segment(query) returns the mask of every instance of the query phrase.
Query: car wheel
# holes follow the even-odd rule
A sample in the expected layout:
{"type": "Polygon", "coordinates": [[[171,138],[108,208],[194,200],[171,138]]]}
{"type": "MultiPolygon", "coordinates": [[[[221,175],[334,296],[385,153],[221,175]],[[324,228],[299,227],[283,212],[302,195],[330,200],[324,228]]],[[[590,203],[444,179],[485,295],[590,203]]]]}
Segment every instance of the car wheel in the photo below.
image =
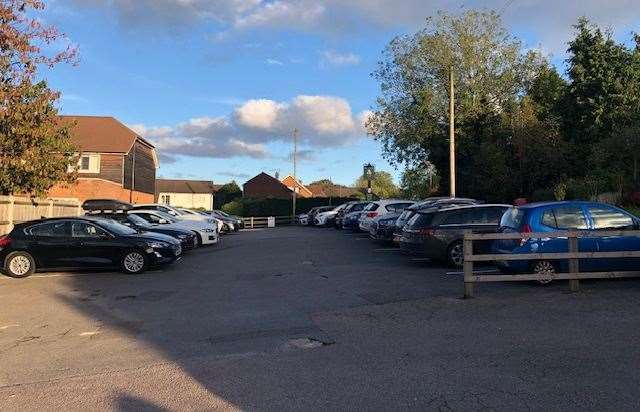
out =
{"type": "Polygon", "coordinates": [[[447,253],[447,261],[450,266],[458,268],[462,268],[464,261],[464,250],[462,241],[456,241],[449,246],[447,253]]]}
{"type": "Polygon", "coordinates": [[[557,272],[556,265],[552,262],[547,260],[538,261],[533,263],[531,269],[533,274],[545,276],[545,278],[537,280],[538,283],[543,284],[548,284],[553,281],[553,277],[557,272]]]}
{"type": "Polygon", "coordinates": [[[147,259],[143,252],[137,250],[133,250],[126,253],[123,258],[121,265],[124,272],[130,274],[139,274],[145,271],[147,266],[147,259]]]}
{"type": "Polygon", "coordinates": [[[23,252],[11,252],[6,258],[4,267],[7,275],[16,278],[26,278],[35,272],[36,267],[34,259],[29,253],[23,252]]]}
{"type": "Polygon", "coordinates": [[[201,234],[197,232],[194,232],[196,236],[196,242],[195,246],[198,247],[202,247],[203,244],[201,234]]]}

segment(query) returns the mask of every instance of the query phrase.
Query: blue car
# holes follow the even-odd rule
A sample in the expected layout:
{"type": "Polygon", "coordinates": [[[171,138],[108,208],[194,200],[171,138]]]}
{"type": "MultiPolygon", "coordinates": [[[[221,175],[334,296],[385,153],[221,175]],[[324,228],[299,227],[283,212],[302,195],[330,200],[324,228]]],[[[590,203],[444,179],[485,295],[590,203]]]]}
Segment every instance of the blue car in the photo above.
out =
{"type": "MultiPolygon", "coordinates": [[[[502,217],[499,231],[507,233],[539,233],[570,230],[631,230],[640,228],[640,220],[626,211],[611,205],[593,202],[575,201],[535,203],[509,209],[502,217]]],[[[532,238],[517,240],[498,240],[493,242],[492,252],[514,254],[568,252],[568,238],[532,238]]],[[[640,236],[630,235],[595,238],[579,238],[578,247],[580,252],[640,251],[640,236]]],[[[523,260],[521,261],[497,261],[496,263],[503,272],[512,273],[525,273],[548,274],[568,272],[568,260],[523,260]]],[[[640,260],[627,258],[611,259],[580,259],[580,271],[637,270],[640,266],[640,260]]]]}
{"type": "Polygon", "coordinates": [[[359,220],[364,211],[360,210],[358,211],[352,212],[345,215],[342,219],[342,229],[349,229],[358,233],[359,229],[359,220]]]}

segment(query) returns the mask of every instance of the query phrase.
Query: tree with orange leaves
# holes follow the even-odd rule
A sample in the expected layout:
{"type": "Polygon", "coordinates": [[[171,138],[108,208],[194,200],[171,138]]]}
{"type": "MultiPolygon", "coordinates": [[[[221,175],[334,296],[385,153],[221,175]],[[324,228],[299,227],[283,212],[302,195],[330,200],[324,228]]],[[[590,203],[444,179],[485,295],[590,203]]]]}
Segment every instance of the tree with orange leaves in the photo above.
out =
{"type": "Polygon", "coordinates": [[[30,15],[46,8],[42,0],[0,0],[0,194],[23,194],[42,195],[55,184],[75,179],[75,173],[68,173],[76,163],[76,149],[70,141],[69,127],[58,123],[58,111],[55,104],[61,95],[48,87],[45,81],[35,79],[39,69],[49,69],[60,63],[77,64],[77,48],[69,46],[62,51],[47,53],[67,38],[54,27],[43,24],[39,19],[30,15]]]}

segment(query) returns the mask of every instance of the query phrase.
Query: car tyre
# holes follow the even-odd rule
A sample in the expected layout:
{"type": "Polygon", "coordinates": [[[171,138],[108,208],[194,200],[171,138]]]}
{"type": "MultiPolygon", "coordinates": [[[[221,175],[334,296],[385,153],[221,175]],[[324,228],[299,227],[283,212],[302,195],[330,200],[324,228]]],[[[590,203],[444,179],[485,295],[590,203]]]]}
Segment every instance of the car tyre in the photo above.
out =
{"type": "Polygon", "coordinates": [[[198,248],[203,246],[202,236],[198,232],[194,232],[196,236],[196,245],[194,245],[198,248]]]}
{"type": "Polygon", "coordinates": [[[447,252],[447,262],[451,267],[460,268],[463,266],[464,260],[464,253],[463,242],[458,240],[454,242],[448,247],[447,252]]]}
{"type": "Polygon", "coordinates": [[[531,266],[531,273],[536,274],[550,276],[545,279],[537,280],[538,284],[545,285],[550,283],[553,281],[553,277],[558,271],[555,263],[547,260],[542,260],[534,262],[531,266]]]}
{"type": "Polygon", "coordinates": [[[143,273],[146,269],[148,264],[147,259],[145,253],[139,250],[130,250],[124,254],[121,264],[122,269],[124,273],[131,274],[138,274],[143,273]]]}
{"type": "Polygon", "coordinates": [[[25,278],[33,274],[36,268],[35,261],[29,253],[25,252],[11,252],[5,259],[4,269],[7,275],[14,278],[25,278]]]}

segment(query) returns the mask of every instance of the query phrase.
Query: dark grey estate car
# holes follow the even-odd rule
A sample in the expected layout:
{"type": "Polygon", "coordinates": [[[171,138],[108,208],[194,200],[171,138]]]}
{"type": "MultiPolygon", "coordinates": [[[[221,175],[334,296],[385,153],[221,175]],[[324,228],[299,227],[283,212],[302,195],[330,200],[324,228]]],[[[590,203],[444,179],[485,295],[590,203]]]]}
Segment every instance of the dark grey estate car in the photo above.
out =
{"type": "MultiPolygon", "coordinates": [[[[472,230],[479,233],[497,232],[502,215],[512,206],[499,204],[488,204],[486,205],[471,205],[440,209],[425,209],[417,211],[404,228],[400,240],[401,251],[407,254],[430,258],[436,260],[445,260],[452,266],[461,268],[464,258],[462,239],[466,230],[472,230]]],[[[488,252],[490,245],[479,242],[474,246],[474,252],[488,252]]]]}

